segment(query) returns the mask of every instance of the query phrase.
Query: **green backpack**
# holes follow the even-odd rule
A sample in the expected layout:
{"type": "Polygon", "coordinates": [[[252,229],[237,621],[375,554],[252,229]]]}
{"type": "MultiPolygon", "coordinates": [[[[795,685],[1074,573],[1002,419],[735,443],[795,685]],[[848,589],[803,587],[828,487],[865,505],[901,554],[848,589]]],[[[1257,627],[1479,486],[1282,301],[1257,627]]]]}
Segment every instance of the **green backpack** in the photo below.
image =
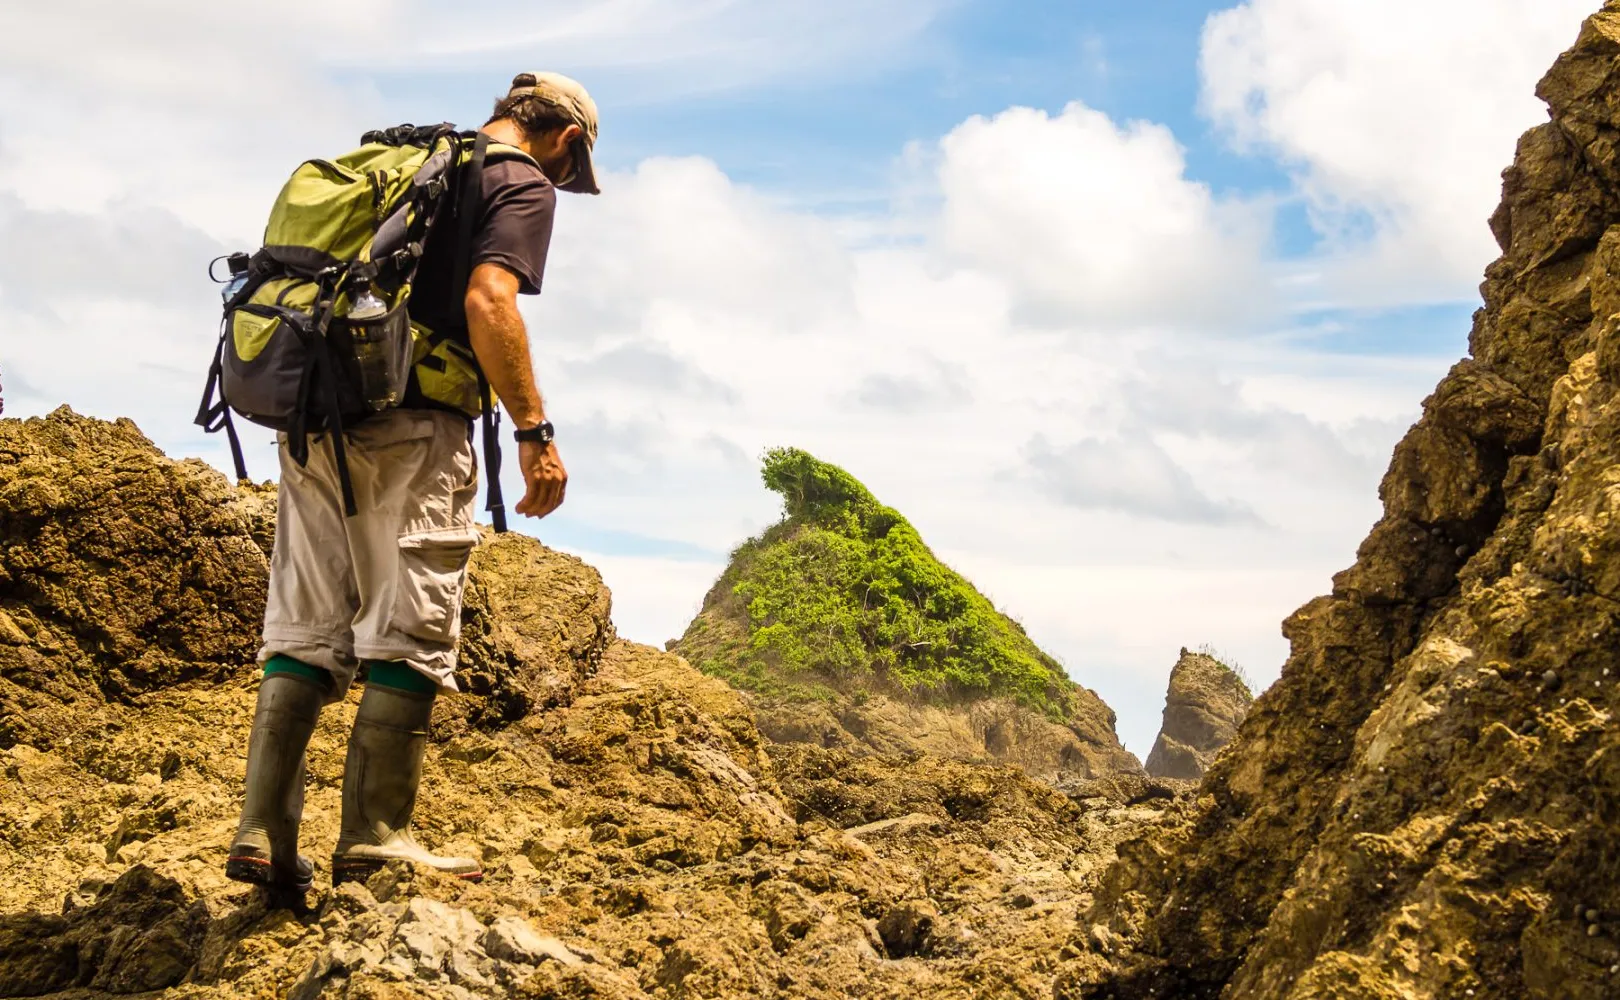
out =
{"type": "Polygon", "coordinates": [[[510,158],[532,162],[522,151],[446,125],[423,127],[404,125],[363,135],[361,147],[334,160],[307,160],[291,175],[272,208],[261,250],[224,257],[228,270],[222,327],[196,421],[207,432],[226,431],[239,479],[248,477],[232,414],[286,433],[289,455],[302,466],[308,459],[309,435],[325,432],[331,441],[347,516],[356,513],[342,431],[401,403],[449,409],[483,421],[484,472],[488,479],[488,508],[497,531],[506,530],[499,484],[498,410],[463,329],[432,331],[411,319],[410,292],[429,232],[453,219],[458,227],[452,295],[464,297],[480,173],[486,163],[510,158]]]}

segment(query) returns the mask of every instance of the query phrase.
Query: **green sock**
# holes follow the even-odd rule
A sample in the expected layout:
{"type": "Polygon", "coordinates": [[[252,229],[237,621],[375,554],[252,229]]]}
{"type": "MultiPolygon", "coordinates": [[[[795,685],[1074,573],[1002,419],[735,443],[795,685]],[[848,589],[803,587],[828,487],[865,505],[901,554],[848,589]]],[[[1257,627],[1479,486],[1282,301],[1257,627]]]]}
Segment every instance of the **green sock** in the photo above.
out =
{"type": "Polygon", "coordinates": [[[432,694],[438,691],[439,685],[433,680],[402,661],[366,660],[365,664],[368,670],[367,683],[418,694],[432,694]]]}
{"type": "Polygon", "coordinates": [[[328,671],[282,654],[275,654],[266,661],[263,671],[265,678],[277,673],[283,673],[301,677],[314,681],[329,692],[333,685],[332,677],[328,671]]]}

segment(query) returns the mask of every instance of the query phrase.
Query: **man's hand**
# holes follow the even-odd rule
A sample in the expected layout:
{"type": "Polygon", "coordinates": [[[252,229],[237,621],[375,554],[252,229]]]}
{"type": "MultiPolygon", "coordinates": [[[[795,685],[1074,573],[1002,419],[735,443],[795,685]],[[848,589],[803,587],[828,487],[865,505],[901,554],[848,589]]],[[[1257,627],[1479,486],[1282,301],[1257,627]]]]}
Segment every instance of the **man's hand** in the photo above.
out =
{"type": "Polygon", "coordinates": [[[567,474],[554,441],[546,444],[524,441],[519,443],[519,462],[526,487],[526,494],[515,506],[516,513],[541,519],[556,509],[564,502],[567,474]]]}

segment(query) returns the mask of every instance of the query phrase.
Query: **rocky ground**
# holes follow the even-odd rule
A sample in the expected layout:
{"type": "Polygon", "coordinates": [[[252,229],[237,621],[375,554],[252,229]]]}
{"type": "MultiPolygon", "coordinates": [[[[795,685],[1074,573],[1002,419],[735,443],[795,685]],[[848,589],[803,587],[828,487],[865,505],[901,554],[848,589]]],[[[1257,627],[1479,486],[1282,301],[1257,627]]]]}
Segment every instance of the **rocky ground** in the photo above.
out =
{"type": "MultiPolygon", "coordinates": [[[[490,877],[477,887],[396,868],[332,894],[322,878],[306,912],[269,911],[258,891],[223,879],[224,852],[235,824],[255,682],[250,666],[273,526],[273,494],[234,487],[201,463],[166,460],[130,424],[93,421],[62,410],[43,420],[0,420],[0,996],[347,997],[1045,997],[1061,967],[1058,944],[1068,937],[1118,839],[1160,814],[1170,793],[1141,779],[1090,783],[1066,796],[1012,768],[766,744],[737,693],[673,655],[613,638],[607,593],[594,569],[517,535],[491,540],[476,553],[465,623],[466,696],[440,700],[418,818],[427,845],[483,857],[490,877]]],[[[343,743],[356,698],[325,711],[312,743],[305,846],[323,868],[336,834],[343,743]]]]}
{"type": "Polygon", "coordinates": [[[1620,996],[1620,731],[1614,722],[1620,659],[1620,383],[1620,3],[1610,0],[1539,85],[1552,119],[1522,137],[1491,225],[1504,253],[1487,271],[1467,357],[1442,381],[1396,452],[1381,489],[1385,513],[1328,595],[1305,605],[1284,624],[1293,649],[1280,680],[1257,701],[1237,737],[1178,816],[1124,845],[1090,916],[1110,930],[1120,965],[1099,977],[1093,967],[1062,979],[1057,996],[1250,1000],[1465,998],[1595,1000],[1620,996]]]}
{"type": "Polygon", "coordinates": [[[1144,765],[1149,776],[1188,780],[1197,780],[1205,774],[1221,750],[1231,741],[1254,700],[1247,683],[1231,668],[1211,654],[1183,649],[1171,672],[1161,729],[1144,765]]]}

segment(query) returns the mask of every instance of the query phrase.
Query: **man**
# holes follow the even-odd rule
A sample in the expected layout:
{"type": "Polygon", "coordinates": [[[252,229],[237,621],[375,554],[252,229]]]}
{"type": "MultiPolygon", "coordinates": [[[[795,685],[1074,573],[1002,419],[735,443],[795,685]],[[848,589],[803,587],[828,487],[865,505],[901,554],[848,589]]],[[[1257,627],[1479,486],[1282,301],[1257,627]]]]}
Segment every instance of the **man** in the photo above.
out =
{"type": "MultiPolygon", "coordinates": [[[[455,652],[467,562],[479,536],[473,518],[478,475],[467,415],[434,406],[419,390],[399,408],[383,411],[346,432],[347,457],[358,513],[346,518],[331,448],[312,447],[305,466],[291,460],[282,436],[278,519],[260,661],[264,669],[249,746],[244,809],[227,861],[227,875],[301,897],[312,885],[313,866],[296,852],[303,797],[305,751],[321,706],[342,700],[362,662],[369,673],[348,745],[343,785],[341,834],[333,859],[333,883],[366,877],[390,860],[406,860],[475,880],[483,876],[476,859],[436,856],[415,843],[410,828],[433,700],[439,690],[455,691],[455,652]]],[[[532,371],[528,339],[515,297],[539,292],[552,228],[556,190],[598,194],[591,156],[597,132],[596,106],[579,83],[556,73],[519,74],[483,129],[491,141],[520,149],[527,157],[492,158],[483,170],[469,248],[460,247],[461,219],[440,219],[428,238],[410,305],[411,320],[433,331],[464,331],[467,344],[517,429],[525,494],[515,511],[542,518],[563,503],[567,479],[532,371]],[[458,267],[458,254],[470,251],[470,271],[458,267]],[[458,273],[467,275],[465,294],[453,286],[458,273]]]]}

